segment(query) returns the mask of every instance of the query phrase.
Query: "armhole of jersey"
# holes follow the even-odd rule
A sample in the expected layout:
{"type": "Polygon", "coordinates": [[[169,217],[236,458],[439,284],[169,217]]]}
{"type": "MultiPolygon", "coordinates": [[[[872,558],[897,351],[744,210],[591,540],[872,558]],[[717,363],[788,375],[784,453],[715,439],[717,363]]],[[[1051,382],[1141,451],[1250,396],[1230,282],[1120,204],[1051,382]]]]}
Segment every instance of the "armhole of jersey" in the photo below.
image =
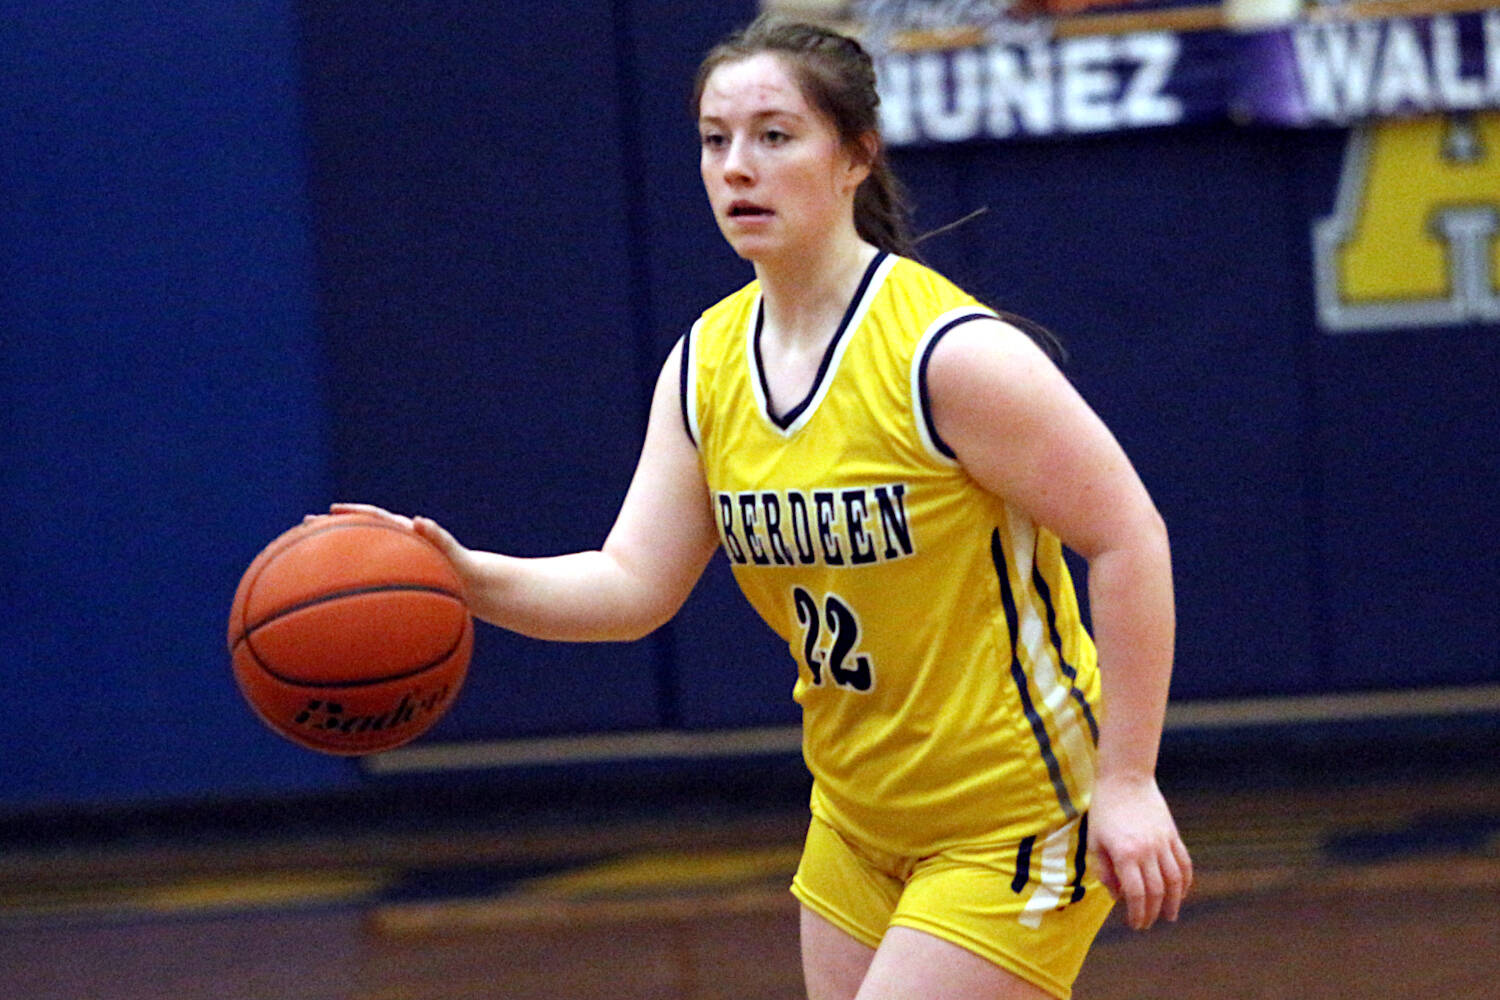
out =
{"type": "Polygon", "coordinates": [[[696,450],[700,446],[697,404],[697,370],[695,351],[697,339],[694,335],[699,329],[702,323],[700,318],[680,341],[681,348],[679,388],[679,397],[685,432],[696,450]]]}
{"type": "Polygon", "coordinates": [[[946,465],[957,465],[957,456],[938,433],[931,411],[931,401],[927,381],[927,371],[932,352],[940,339],[953,328],[968,322],[982,320],[998,320],[998,315],[986,309],[972,305],[958,308],[943,314],[931,323],[918,343],[913,359],[911,372],[912,398],[915,422],[923,444],[933,457],[946,465]]]}

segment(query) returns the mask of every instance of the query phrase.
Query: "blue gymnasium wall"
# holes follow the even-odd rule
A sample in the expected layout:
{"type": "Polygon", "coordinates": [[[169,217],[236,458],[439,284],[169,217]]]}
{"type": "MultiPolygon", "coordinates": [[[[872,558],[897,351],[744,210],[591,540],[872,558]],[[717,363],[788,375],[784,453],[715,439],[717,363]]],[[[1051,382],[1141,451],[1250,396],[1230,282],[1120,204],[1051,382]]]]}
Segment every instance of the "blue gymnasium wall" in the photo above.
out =
{"type": "Polygon", "coordinates": [[[5,614],[0,618],[6,708],[0,714],[0,805],[35,806],[317,788],[349,779],[349,766],[277,744],[245,710],[224,666],[228,600],[239,572],[263,543],[328,494],[328,437],[321,350],[312,325],[314,295],[291,13],[282,1],[172,4],[4,0],[0,7],[0,359],[0,500],[5,614]]]}
{"type": "MultiPolygon", "coordinates": [[[[234,692],[222,648],[223,619],[237,574],[266,540],[333,497],[366,499],[439,517],[470,543],[539,555],[598,543],[629,480],[656,366],[699,309],[748,277],[716,235],[699,189],[686,83],[701,52],[754,5],[600,0],[557,7],[469,2],[443,5],[299,3],[37,5],[0,2],[0,234],[4,239],[3,473],[7,711],[0,714],[0,808],[105,803],[342,788],[362,780],[353,765],[293,749],[255,723],[234,692]]],[[[1314,326],[1308,227],[1330,210],[1344,134],[1197,127],[1057,142],[903,151],[896,158],[927,228],[987,205],[989,214],[926,247],[932,260],[980,293],[1058,329],[1073,352],[1069,372],[1129,449],[1173,529],[1181,607],[1177,696],[1195,698],[1492,682],[1500,678],[1496,410],[1497,330],[1471,328],[1328,338],[1314,326]]],[[[465,696],[429,740],[662,727],[709,728],[795,721],[789,664],[715,564],[677,622],[630,646],[549,646],[483,628],[465,696]]]]}

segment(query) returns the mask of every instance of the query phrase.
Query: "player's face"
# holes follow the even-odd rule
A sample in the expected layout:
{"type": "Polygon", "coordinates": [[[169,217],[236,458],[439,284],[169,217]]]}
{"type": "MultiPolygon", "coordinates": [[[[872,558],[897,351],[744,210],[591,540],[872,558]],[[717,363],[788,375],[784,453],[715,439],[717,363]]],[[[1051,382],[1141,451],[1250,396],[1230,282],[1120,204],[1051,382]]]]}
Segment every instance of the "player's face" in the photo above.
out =
{"type": "Polygon", "coordinates": [[[869,170],[844,147],[831,120],[809,102],[777,56],[765,52],[717,67],[708,77],[700,103],[701,175],[717,222],[726,239],[740,256],[756,262],[776,258],[803,259],[843,227],[853,228],[853,194],[869,170]]]}

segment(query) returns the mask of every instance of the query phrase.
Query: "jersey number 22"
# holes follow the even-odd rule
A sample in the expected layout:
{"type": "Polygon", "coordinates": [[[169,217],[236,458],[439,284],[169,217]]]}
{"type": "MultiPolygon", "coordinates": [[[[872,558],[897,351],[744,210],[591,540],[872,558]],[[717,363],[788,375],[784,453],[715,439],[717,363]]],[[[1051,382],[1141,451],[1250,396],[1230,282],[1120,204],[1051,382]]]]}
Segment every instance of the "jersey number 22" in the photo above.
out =
{"type": "Polygon", "coordinates": [[[858,652],[859,626],[854,611],[835,594],[825,594],[822,608],[808,591],[799,586],[792,589],[793,602],[797,618],[803,629],[803,655],[815,685],[823,684],[824,666],[834,685],[860,692],[868,692],[872,688],[874,680],[870,657],[858,652]],[[830,644],[826,651],[819,649],[825,622],[828,631],[830,644]]]}

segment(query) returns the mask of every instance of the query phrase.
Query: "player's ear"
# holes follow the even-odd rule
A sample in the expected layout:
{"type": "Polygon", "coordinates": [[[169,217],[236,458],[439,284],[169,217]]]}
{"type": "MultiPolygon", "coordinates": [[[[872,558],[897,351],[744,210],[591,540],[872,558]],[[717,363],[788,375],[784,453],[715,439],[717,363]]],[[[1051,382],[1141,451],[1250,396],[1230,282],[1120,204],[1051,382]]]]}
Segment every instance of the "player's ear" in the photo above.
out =
{"type": "Polygon", "coordinates": [[[846,144],[846,151],[849,156],[849,178],[852,188],[856,189],[872,172],[880,152],[881,142],[879,135],[872,130],[862,134],[852,142],[846,144]]]}

